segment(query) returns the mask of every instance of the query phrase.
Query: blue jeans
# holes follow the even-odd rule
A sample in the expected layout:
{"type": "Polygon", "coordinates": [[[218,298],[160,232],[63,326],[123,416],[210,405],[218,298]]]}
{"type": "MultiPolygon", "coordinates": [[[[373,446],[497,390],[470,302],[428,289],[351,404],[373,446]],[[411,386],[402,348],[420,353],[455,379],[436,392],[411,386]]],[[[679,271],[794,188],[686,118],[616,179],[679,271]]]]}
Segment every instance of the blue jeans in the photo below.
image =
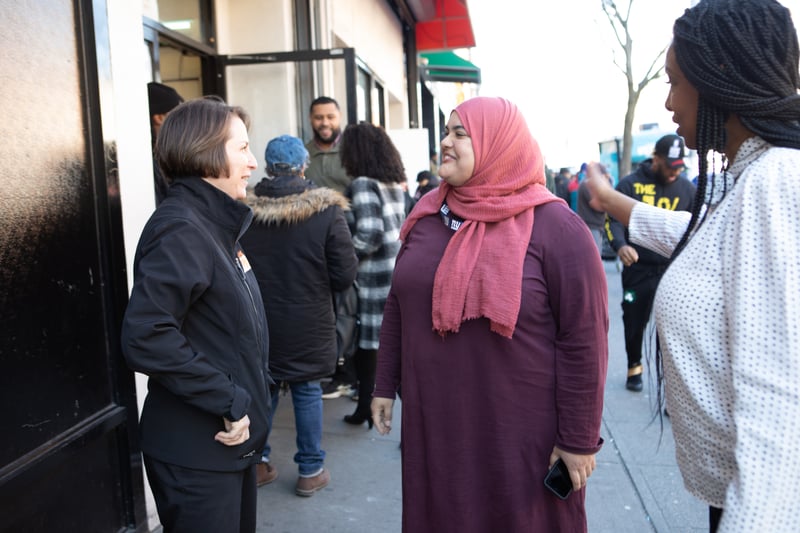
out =
{"type": "MultiPolygon", "coordinates": [[[[289,383],[294,408],[297,452],[294,457],[294,462],[298,464],[299,475],[305,477],[314,475],[323,467],[325,454],[321,447],[323,416],[323,407],[322,392],[320,380],[313,381],[289,383]]],[[[272,388],[272,407],[268,422],[268,438],[271,431],[274,413],[278,406],[280,387],[277,385],[272,388]]],[[[271,448],[267,439],[262,455],[262,460],[268,461],[270,456],[271,448]]]]}

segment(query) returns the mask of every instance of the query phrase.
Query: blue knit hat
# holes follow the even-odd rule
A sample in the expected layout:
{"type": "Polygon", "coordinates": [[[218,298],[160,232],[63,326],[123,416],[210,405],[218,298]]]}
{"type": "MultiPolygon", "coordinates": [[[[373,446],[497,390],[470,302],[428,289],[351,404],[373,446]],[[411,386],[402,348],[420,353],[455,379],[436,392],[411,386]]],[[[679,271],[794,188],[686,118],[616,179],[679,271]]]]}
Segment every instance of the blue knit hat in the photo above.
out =
{"type": "Polygon", "coordinates": [[[270,176],[292,175],[297,175],[309,164],[309,155],[303,143],[299,138],[288,135],[282,135],[269,141],[265,151],[265,156],[267,171],[270,176]]]}

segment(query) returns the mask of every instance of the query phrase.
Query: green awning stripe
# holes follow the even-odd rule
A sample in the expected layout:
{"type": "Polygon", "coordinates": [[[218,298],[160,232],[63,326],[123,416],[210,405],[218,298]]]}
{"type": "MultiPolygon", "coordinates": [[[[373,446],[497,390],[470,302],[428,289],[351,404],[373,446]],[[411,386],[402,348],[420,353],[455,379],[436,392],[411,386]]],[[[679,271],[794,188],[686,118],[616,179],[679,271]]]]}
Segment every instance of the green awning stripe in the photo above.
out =
{"type": "Polygon", "coordinates": [[[423,79],[431,81],[480,83],[481,79],[480,68],[469,61],[462,58],[450,51],[444,52],[432,52],[419,54],[420,58],[420,71],[423,79]]]}

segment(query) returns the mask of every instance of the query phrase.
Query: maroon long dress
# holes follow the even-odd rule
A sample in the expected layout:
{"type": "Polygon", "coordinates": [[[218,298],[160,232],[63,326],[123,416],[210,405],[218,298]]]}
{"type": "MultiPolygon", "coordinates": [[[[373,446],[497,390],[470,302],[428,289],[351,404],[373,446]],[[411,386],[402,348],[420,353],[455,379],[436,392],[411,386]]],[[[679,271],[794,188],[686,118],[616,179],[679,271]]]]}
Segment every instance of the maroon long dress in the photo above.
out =
{"type": "Polygon", "coordinates": [[[436,214],[418,220],[400,250],[383,319],[375,396],[391,399],[401,386],[402,406],[403,531],[408,533],[585,532],[584,489],[561,501],[542,485],[554,445],[573,453],[594,453],[600,449],[600,424],[607,363],[607,289],[604,270],[591,234],[583,222],[563,204],[549,203],[536,208],[534,226],[523,269],[521,310],[512,340],[490,332],[488,320],[481,318],[462,323],[460,331],[441,337],[432,330],[432,287],[435,272],[452,232],[436,214]]]}

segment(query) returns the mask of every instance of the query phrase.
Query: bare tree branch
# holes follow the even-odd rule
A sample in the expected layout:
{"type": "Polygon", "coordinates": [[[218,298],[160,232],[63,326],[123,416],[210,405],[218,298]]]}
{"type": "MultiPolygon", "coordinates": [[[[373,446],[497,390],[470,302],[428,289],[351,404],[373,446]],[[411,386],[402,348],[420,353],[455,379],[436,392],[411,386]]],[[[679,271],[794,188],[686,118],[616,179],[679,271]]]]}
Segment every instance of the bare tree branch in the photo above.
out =
{"type": "Polygon", "coordinates": [[[633,3],[633,0],[631,0],[628,5],[628,7],[625,18],[626,24],[626,30],[627,28],[627,21],[630,20],[630,15],[633,3]]]}
{"type": "Polygon", "coordinates": [[[613,62],[614,64],[620,71],[623,75],[627,75],[625,67],[624,67],[617,62],[616,58],[614,58],[613,62]]]}
{"type": "Polygon", "coordinates": [[[623,21],[613,1],[609,1],[603,0],[602,7],[608,19],[618,43],[625,50],[625,44],[621,37],[615,20],[619,22],[623,29],[627,32],[627,21],[623,21]],[[609,11],[610,8],[612,12],[609,11]]]}
{"type": "Polygon", "coordinates": [[[664,71],[664,65],[663,58],[669,46],[665,46],[654,59],[651,63],[646,73],[639,84],[639,92],[643,89],[652,81],[662,76],[664,71]],[[654,67],[657,70],[653,71],[654,67]]]}
{"type": "Polygon", "coordinates": [[[622,73],[626,77],[628,90],[627,108],[625,113],[622,148],[622,154],[618,154],[619,168],[619,178],[630,173],[632,152],[632,133],[635,110],[643,89],[651,82],[663,75],[663,58],[668,47],[663,48],[649,66],[645,74],[637,84],[634,80],[632,56],[633,56],[633,42],[629,26],[634,0],[629,0],[623,16],[614,0],[601,0],[601,5],[611,27],[618,44],[625,55],[624,67],[617,59],[616,50],[612,50],[614,64],[622,73]]]}

